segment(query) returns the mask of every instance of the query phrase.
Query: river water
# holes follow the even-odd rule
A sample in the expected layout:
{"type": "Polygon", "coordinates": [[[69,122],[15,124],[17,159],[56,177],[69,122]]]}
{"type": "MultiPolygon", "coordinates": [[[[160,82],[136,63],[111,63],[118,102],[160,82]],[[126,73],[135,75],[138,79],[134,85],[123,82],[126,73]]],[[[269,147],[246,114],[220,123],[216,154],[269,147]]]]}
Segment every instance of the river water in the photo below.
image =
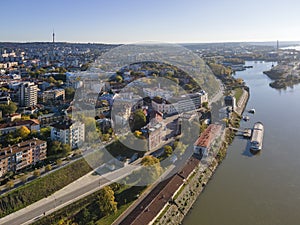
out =
{"type": "Polygon", "coordinates": [[[228,149],[227,157],[219,167],[204,191],[200,196],[183,222],[186,225],[300,225],[300,117],[300,86],[281,91],[276,90],[269,87],[270,79],[261,72],[271,68],[272,63],[254,62],[246,62],[247,66],[252,65],[254,69],[248,69],[245,71],[237,72],[236,76],[244,79],[250,88],[250,99],[248,103],[247,109],[256,108],[256,115],[250,115],[250,122],[241,122],[241,128],[252,127],[256,121],[264,122],[265,130],[263,149],[258,155],[252,156],[246,149],[247,141],[237,137],[228,149]]]}

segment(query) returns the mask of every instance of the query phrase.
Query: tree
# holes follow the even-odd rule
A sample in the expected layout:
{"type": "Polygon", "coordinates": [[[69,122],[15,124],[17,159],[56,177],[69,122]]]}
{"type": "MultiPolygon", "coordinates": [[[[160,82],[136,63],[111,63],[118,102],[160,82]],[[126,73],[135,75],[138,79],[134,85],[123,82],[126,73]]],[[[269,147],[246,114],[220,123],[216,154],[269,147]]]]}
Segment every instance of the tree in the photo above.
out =
{"type": "Polygon", "coordinates": [[[30,130],[25,126],[20,127],[22,128],[17,129],[17,134],[20,138],[21,137],[22,140],[26,139],[29,135],[30,134],[30,130]]]}
{"type": "Polygon", "coordinates": [[[46,128],[41,128],[40,131],[40,137],[39,135],[40,139],[47,141],[46,140],[50,137],[51,133],[51,128],[49,127],[44,127],[46,128]]]}
{"type": "Polygon", "coordinates": [[[146,125],[146,117],[143,111],[144,110],[139,109],[137,110],[133,113],[133,116],[132,126],[132,131],[139,130],[146,125]]]}
{"type": "Polygon", "coordinates": [[[109,214],[114,213],[117,211],[117,203],[115,200],[114,192],[111,188],[110,186],[105,186],[100,192],[98,196],[98,202],[99,208],[101,213],[105,216],[109,214]]]}
{"type": "Polygon", "coordinates": [[[61,149],[61,143],[58,141],[52,141],[50,145],[48,146],[51,148],[48,148],[48,156],[57,154],[61,149]]]}
{"type": "Polygon", "coordinates": [[[122,76],[118,75],[116,76],[116,80],[118,83],[122,83],[123,81],[123,80],[122,76]]]}
{"type": "Polygon", "coordinates": [[[33,174],[35,177],[39,177],[40,175],[40,171],[41,170],[37,169],[33,172],[33,174]]]}
{"type": "Polygon", "coordinates": [[[10,114],[12,114],[16,112],[17,108],[17,107],[15,103],[11,101],[8,105],[6,104],[0,104],[0,110],[2,111],[3,115],[10,114]]]}
{"type": "Polygon", "coordinates": [[[142,165],[145,166],[152,166],[159,163],[160,162],[159,159],[156,158],[156,157],[149,155],[148,155],[144,157],[143,158],[141,162],[142,165]]]}
{"type": "Polygon", "coordinates": [[[62,166],[62,160],[61,159],[57,159],[56,161],[56,165],[60,166],[61,164],[62,166]]]}
{"type": "Polygon", "coordinates": [[[71,87],[67,87],[66,89],[65,87],[65,98],[68,100],[72,100],[74,97],[75,93],[75,89],[71,87]]]}
{"type": "Polygon", "coordinates": [[[45,171],[48,172],[52,170],[52,168],[51,164],[48,164],[47,166],[46,164],[45,171]]]}
{"type": "Polygon", "coordinates": [[[21,180],[23,184],[27,182],[28,177],[25,173],[20,179],[21,180]]]}
{"type": "Polygon", "coordinates": [[[62,144],[61,148],[62,152],[63,155],[66,156],[71,152],[71,148],[69,144],[62,144]]]}
{"type": "Polygon", "coordinates": [[[167,157],[170,157],[168,156],[172,155],[173,151],[172,147],[168,145],[164,146],[164,151],[167,157]]]}
{"type": "Polygon", "coordinates": [[[140,181],[143,185],[147,185],[154,182],[154,181],[158,179],[162,172],[163,171],[161,166],[160,163],[159,159],[156,158],[156,157],[149,155],[146,156],[142,158],[141,165],[142,163],[143,167],[139,172],[138,170],[138,176],[144,178],[140,181]]]}
{"type": "Polygon", "coordinates": [[[7,182],[6,185],[7,190],[8,189],[12,189],[14,186],[15,185],[13,181],[12,182],[11,180],[7,182]]]}

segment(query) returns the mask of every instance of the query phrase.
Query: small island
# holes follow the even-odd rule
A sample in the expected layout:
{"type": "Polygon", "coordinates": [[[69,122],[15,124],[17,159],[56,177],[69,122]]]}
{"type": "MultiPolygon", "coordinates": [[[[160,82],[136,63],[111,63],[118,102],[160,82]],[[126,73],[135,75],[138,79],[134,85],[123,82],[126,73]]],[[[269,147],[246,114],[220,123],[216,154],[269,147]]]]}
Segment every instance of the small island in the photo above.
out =
{"type": "Polygon", "coordinates": [[[295,62],[281,62],[270,70],[264,72],[269,78],[273,80],[274,81],[269,84],[271,88],[279,89],[285,89],[288,87],[292,87],[295,85],[300,83],[300,66],[298,61],[293,61],[295,62]]]}

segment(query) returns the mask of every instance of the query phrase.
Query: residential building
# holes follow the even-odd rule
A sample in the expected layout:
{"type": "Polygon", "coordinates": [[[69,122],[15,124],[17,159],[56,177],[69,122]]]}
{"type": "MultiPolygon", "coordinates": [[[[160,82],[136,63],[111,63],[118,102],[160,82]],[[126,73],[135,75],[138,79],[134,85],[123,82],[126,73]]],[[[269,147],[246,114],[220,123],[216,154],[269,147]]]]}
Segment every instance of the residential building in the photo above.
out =
{"type": "Polygon", "coordinates": [[[60,122],[55,124],[51,126],[51,140],[59,141],[60,142],[64,144],[69,144],[72,149],[76,149],[82,145],[85,139],[85,125],[82,123],[78,121],[74,122],[76,121],[67,120],[67,121],[60,122]]]}
{"type": "Polygon", "coordinates": [[[32,82],[24,82],[19,85],[18,93],[19,101],[19,105],[25,107],[23,106],[27,107],[36,105],[37,103],[38,90],[39,90],[37,85],[36,85],[32,82]]]}
{"type": "Polygon", "coordinates": [[[202,91],[197,93],[183,95],[179,97],[173,97],[167,100],[162,98],[154,98],[152,101],[152,106],[154,110],[167,114],[169,114],[180,113],[198,109],[201,108],[201,107],[204,102],[208,102],[208,96],[206,92],[202,91]]]}
{"type": "Polygon", "coordinates": [[[168,91],[169,90],[164,90],[160,88],[143,88],[143,91],[146,97],[150,97],[152,100],[153,98],[158,96],[162,98],[167,99],[171,98],[173,96],[172,92],[168,91]]]}
{"type": "Polygon", "coordinates": [[[57,101],[61,100],[64,101],[65,99],[65,90],[63,89],[55,89],[53,90],[48,90],[43,92],[41,98],[42,96],[42,102],[47,103],[45,102],[53,101],[57,101]]]}
{"type": "Polygon", "coordinates": [[[6,147],[0,149],[0,177],[11,171],[16,172],[30,165],[35,164],[45,159],[46,159],[47,147],[47,143],[48,142],[37,139],[30,139],[32,140],[25,141],[15,145],[6,147]]]}
{"type": "Polygon", "coordinates": [[[159,146],[163,141],[165,137],[164,127],[163,123],[161,123],[155,122],[155,118],[153,122],[151,122],[143,128],[141,130],[148,141],[148,150],[150,151],[159,146]]]}
{"type": "Polygon", "coordinates": [[[12,132],[16,132],[15,131],[23,126],[27,127],[30,131],[35,130],[35,131],[39,131],[40,130],[40,126],[39,121],[35,119],[30,119],[32,120],[25,120],[17,121],[1,124],[0,125],[0,133],[1,135],[5,135],[12,132]]]}
{"type": "Polygon", "coordinates": [[[2,96],[4,97],[0,97],[0,104],[10,105],[8,104],[11,102],[11,98],[8,96],[2,96]]]}
{"type": "Polygon", "coordinates": [[[196,141],[194,144],[194,152],[199,155],[204,156],[208,155],[208,153],[210,149],[213,145],[218,137],[221,135],[222,129],[222,125],[212,124],[208,126],[208,127],[200,136],[196,141]]]}

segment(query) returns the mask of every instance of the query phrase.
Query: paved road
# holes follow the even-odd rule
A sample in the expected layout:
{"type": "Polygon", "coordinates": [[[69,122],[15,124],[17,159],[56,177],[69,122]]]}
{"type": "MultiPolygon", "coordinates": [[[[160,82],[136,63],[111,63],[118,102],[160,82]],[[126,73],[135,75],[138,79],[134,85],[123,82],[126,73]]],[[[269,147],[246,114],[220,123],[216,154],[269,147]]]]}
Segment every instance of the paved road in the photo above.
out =
{"type": "Polygon", "coordinates": [[[74,182],[50,196],[39,201],[27,207],[0,219],[0,224],[5,225],[12,225],[29,224],[43,216],[44,212],[48,215],[53,212],[92,193],[109,184],[126,176],[135,170],[139,168],[138,166],[128,166],[101,176],[90,173],[85,177],[74,182]]]}

